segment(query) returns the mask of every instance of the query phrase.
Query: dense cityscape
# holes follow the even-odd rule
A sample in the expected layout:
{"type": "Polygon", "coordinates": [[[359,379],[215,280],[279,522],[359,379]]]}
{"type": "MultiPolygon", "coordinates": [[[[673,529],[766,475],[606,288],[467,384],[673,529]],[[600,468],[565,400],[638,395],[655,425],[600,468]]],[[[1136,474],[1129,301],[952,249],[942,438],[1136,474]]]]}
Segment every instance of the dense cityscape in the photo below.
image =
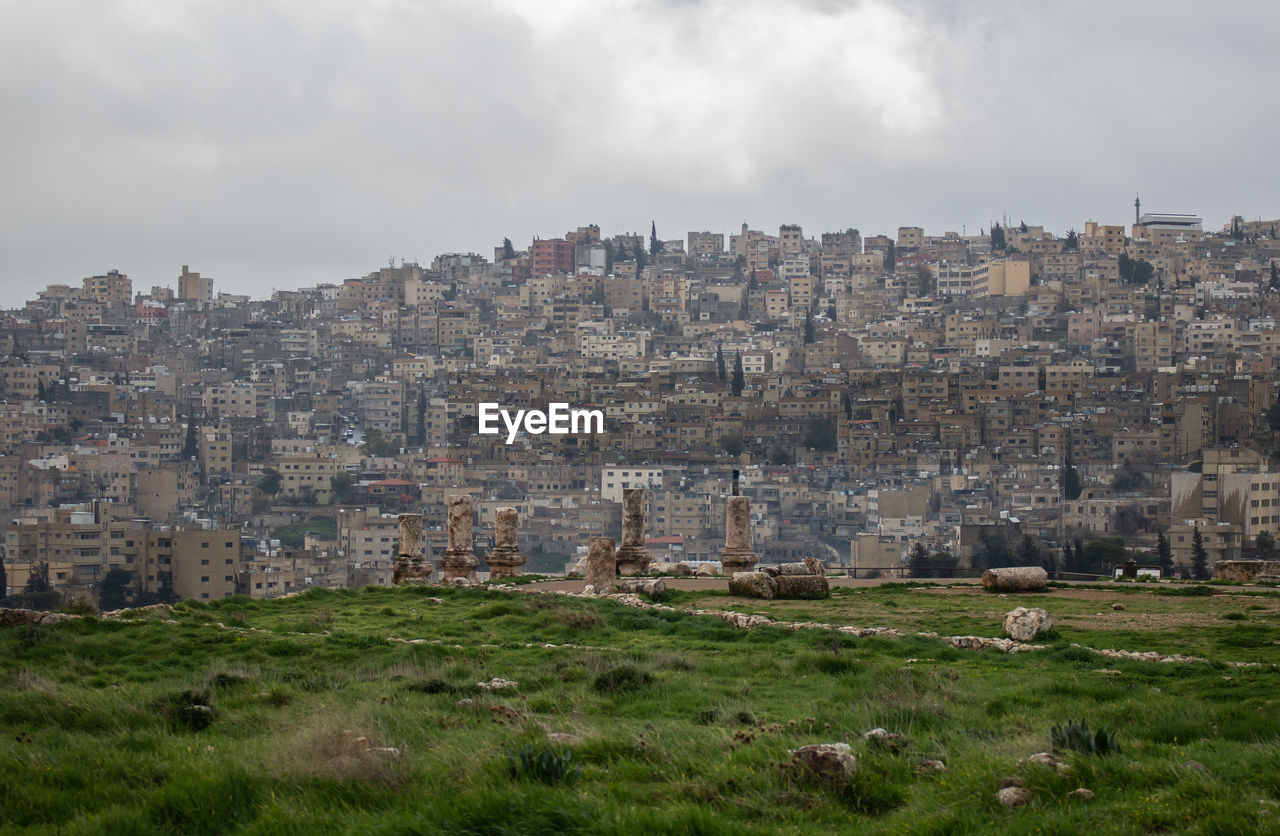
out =
{"type": "Polygon", "coordinates": [[[393,260],[363,276],[254,298],[216,291],[215,280],[183,265],[172,287],[136,288],[120,269],[47,288],[1,320],[0,505],[5,506],[4,561],[8,593],[36,601],[75,597],[112,606],[172,598],[274,597],[310,587],[390,584],[399,512],[424,514],[424,555],[433,563],[446,551],[445,506],[457,494],[474,499],[478,554],[488,548],[497,507],[517,508],[527,572],[563,573],[595,535],[617,536],[624,487],[646,487],[646,545],[657,561],[717,562],[734,470],[752,504],[751,540],[764,563],[814,557],[858,573],[950,571],[1035,563],[1060,573],[1109,574],[1127,559],[1172,574],[1207,576],[1230,560],[1273,556],[1280,515],[1280,473],[1274,462],[1280,344],[1280,221],[1233,219],[1210,232],[1196,215],[1145,213],[1135,200],[1133,225],[1087,223],[1055,232],[1021,220],[995,222],[975,236],[903,226],[893,235],[840,231],[808,236],[798,225],[663,237],[658,229],[604,238],[594,224],[519,244],[503,238],[490,254],[441,253],[428,265],[393,260]],[[477,432],[477,409],[484,403],[531,411],[560,403],[604,413],[604,433],[477,432]]]}

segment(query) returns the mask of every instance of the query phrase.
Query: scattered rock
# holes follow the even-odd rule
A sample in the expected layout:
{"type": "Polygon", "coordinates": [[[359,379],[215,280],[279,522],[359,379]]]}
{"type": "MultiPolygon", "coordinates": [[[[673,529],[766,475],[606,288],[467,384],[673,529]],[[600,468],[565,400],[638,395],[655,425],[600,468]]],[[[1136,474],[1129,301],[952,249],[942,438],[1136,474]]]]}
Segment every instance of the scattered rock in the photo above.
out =
{"type": "Polygon", "coordinates": [[[1000,804],[1009,808],[1017,808],[1026,805],[1030,799],[1030,792],[1025,788],[1018,786],[1011,786],[1000,789],[996,795],[1000,804]]]}
{"type": "Polygon", "coordinates": [[[941,761],[933,759],[921,759],[916,762],[917,771],[928,772],[945,773],[947,770],[945,763],[941,761]]]}
{"type": "Polygon", "coordinates": [[[694,569],[686,563],[680,562],[673,565],[674,572],[677,576],[686,577],[691,577],[694,573],[694,569]]]}
{"type": "Polygon", "coordinates": [[[1056,769],[1063,772],[1070,770],[1069,764],[1065,761],[1050,752],[1040,752],[1019,760],[1017,764],[1030,763],[1038,764],[1056,769]]]}
{"type": "Polygon", "coordinates": [[[477,683],[477,687],[486,690],[491,691],[495,690],[518,689],[518,682],[498,677],[494,677],[490,681],[477,683]]]}
{"type": "Polygon", "coordinates": [[[769,576],[766,572],[759,571],[751,572],[735,572],[728,581],[729,594],[764,599],[771,599],[776,596],[778,588],[776,579],[769,576]]]}
{"type": "Polygon", "coordinates": [[[1052,630],[1054,625],[1052,617],[1043,608],[1031,608],[1019,607],[1006,614],[1003,624],[1003,629],[1006,635],[1015,640],[1024,642],[1033,640],[1039,633],[1052,630]]]}
{"type": "Polygon", "coordinates": [[[581,743],[582,739],[575,735],[570,733],[560,732],[549,732],[545,735],[548,742],[560,745],[576,745],[581,743]]]}
{"type": "Polygon", "coordinates": [[[35,625],[49,625],[79,619],[79,615],[15,608],[0,608],[0,626],[35,625]]]}
{"type": "Polygon", "coordinates": [[[983,573],[981,580],[984,589],[997,592],[1023,592],[1042,591],[1046,588],[1048,577],[1045,569],[1037,566],[990,568],[983,573]]]}
{"type": "Polygon", "coordinates": [[[471,708],[475,706],[475,701],[470,698],[463,698],[455,701],[455,707],[464,708],[471,708]]]}
{"type": "Polygon", "coordinates": [[[1001,789],[1008,787],[1020,787],[1022,784],[1021,779],[1017,776],[1007,775],[1002,777],[1000,784],[1001,789]]]}
{"type": "Polygon", "coordinates": [[[1069,798],[1078,799],[1082,801],[1091,801],[1095,799],[1095,793],[1089,789],[1081,787],[1074,790],[1067,794],[1069,798]]]}
{"type": "Polygon", "coordinates": [[[667,588],[665,581],[661,579],[656,579],[630,577],[617,581],[618,592],[633,594],[644,594],[650,596],[663,594],[667,588]]]}
{"type": "Polygon", "coordinates": [[[852,754],[850,746],[845,743],[808,744],[791,752],[793,761],[801,764],[819,776],[831,779],[843,777],[853,773],[856,769],[856,760],[852,754]]]}
{"type": "Polygon", "coordinates": [[[902,734],[890,732],[882,728],[876,728],[863,733],[863,739],[869,743],[882,747],[896,753],[903,744],[902,734]]]}
{"type": "Polygon", "coordinates": [[[701,563],[696,572],[696,577],[715,577],[719,576],[719,572],[713,564],[707,563],[701,563]]]}
{"type": "Polygon", "coordinates": [[[1204,774],[1208,773],[1207,767],[1202,763],[1198,761],[1189,759],[1182,764],[1187,768],[1204,774]]]}
{"type": "Polygon", "coordinates": [[[806,574],[802,575],[791,575],[783,574],[773,580],[777,586],[777,596],[781,598],[825,598],[829,593],[829,583],[825,575],[806,574]]]}
{"type": "Polygon", "coordinates": [[[1124,611],[1126,608],[1124,604],[1117,602],[1112,605],[1112,609],[1115,611],[1124,611]]]}

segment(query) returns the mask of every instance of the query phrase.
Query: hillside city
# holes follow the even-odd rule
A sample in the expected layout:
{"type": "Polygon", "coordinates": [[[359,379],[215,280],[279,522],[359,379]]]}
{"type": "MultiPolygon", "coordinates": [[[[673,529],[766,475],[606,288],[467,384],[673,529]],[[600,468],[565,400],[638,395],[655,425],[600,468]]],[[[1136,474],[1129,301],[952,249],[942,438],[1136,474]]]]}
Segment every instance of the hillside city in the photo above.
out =
{"type": "Polygon", "coordinates": [[[1274,557],[1280,505],[1276,434],[1280,429],[1280,220],[1233,219],[1213,232],[1196,215],[1145,213],[1135,200],[1133,223],[1054,231],[1020,221],[993,225],[976,236],[901,226],[893,236],[850,229],[807,237],[800,225],[660,237],[658,228],[605,238],[594,224],[518,245],[504,238],[491,254],[441,253],[429,265],[392,261],[360,278],[273,293],[267,300],[215,290],[215,279],[182,266],[174,287],[139,289],[119,270],[47,287],[0,319],[0,503],[4,512],[4,591],[32,603],[70,597],[114,607],[175,598],[274,597],[315,586],[389,585],[397,550],[397,513],[423,513],[423,551],[433,564],[446,552],[446,504],[460,494],[474,499],[477,554],[490,547],[497,508],[517,508],[525,572],[561,573],[593,536],[618,536],[623,488],[646,487],[645,542],[656,561],[717,562],[725,539],[725,503],[736,477],[751,503],[751,544],[764,563],[814,557],[862,576],[1039,564],[1056,573],[1109,574],[1128,559],[1173,574],[1206,577],[1225,561],[1274,557]],[[556,402],[604,413],[604,433],[478,433],[479,404],[532,411],[556,402]]]}

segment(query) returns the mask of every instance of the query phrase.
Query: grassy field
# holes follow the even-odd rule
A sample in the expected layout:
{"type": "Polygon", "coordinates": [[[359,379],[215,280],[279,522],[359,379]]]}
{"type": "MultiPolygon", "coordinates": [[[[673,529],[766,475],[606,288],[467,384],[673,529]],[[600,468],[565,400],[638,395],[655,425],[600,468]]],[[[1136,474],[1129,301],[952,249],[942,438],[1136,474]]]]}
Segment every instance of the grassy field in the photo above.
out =
{"type": "Polygon", "coordinates": [[[853,639],[828,630],[736,629],[715,618],[628,608],[619,603],[519,592],[428,588],[319,591],[272,603],[239,599],[146,613],[133,622],[99,619],[0,630],[0,832],[89,833],[826,833],[1211,833],[1280,832],[1280,671],[1276,667],[1280,601],[1275,595],[1159,595],[1135,586],[1002,598],[973,591],[897,585],[839,591],[828,601],[766,602],[689,592],[673,593],[670,605],[768,613],[772,618],[996,636],[1003,613],[1017,605],[1044,605],[1060,622],[1045,651],[1012,655],[956,650],[927,637],[853,639]],[[1065,771],[1018,760],[1048,748],[1050,726],[1080,717],[1118,732],[1120,754],[1064,753],[1065,771]],[[849,741],[859,765],[851,777],[826,781],[790,764],[789,751],[806,743],[849,741]],[[1104,659],[1071,644],[1198,654],[1210,661],[1183,665],[1104,659]],[[994,794],[1009,777],[1031,790],[1029,806],[1005,810],[994,794]],[[877,726],[904,736],[896,748],[872,745],[862,735],[877,726]],[[516,681],[515,687],[484,690],[495,677],[516,681]],[[1094,791],[1092,802],[1068,795],[1079,786],[1094,791]],[[923,758],[945,763],[943,772],[920,768],[923,758]]]}

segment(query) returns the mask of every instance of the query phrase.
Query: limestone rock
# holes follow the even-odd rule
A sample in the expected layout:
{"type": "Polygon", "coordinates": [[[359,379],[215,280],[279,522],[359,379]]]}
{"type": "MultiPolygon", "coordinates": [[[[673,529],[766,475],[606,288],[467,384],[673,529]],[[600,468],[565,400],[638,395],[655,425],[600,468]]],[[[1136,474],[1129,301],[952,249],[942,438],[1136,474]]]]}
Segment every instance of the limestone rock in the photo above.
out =
{"type": "Polygon", "coordinates": [[[1095,797],[1095,793],[1089,789],[1081,787],[1074,790],[1067,794],[1069,798],[1076,799],[1083,801],[1092,801],[1095,797]]]}
{"type": "Polygon", "coordinates": [[[814,773],[825,778],[836,779],[851,775],[856,769],[856,760],[852,754],[850,746],[844,743],[827,743],[825,744],[812,744],[800,747],[792,752],[793,762],[801,764],[814,773]]]}
{"type": "Polygon", "coordinates": [[[595,594],[602,594],[607,590],[613,588],[616,578],[616,561],[614,539],[605,537],[592,537],[589,541],[589,548],[586,567],[586,582],[587,586],[594,588],[595,594]]]}
{"type": "Polygon", "coordinates": [[[783,574],[774,579],[777,586],[777,596],[781,598],[826,598],[829,594],[829,583],[825,576],[817,575],[789,575],[783,574]]]}
{"type": "Polygon", "coordinates": [[[927,773],[931,772],[938,773],[945,773],[947,770],[945,763],[941,761],[933,759],[922,759],[917,761],[916,766],[918,771],[927,773]]]}
{"type": "Polygon", "coordinates": [[[1052,768],[1062,772],[1068,771],[1070,767],[1066,761],[1049,752],[1041,752],[1029,756],[1018,761],[1019,765],[1025,764],[1037,764],[1052,768]]]}
{"type": "Polygon", "coordinates": [[[674,565],[673,571],[677,576],[686,577],[694,576],[694,569],[686,563],[680,561],[674,565]]]}
{"type": "Polygon", "coordinates": [[[1033,566],[988,569],[984,572],[981,579],[984,589],[999,592],[1022,592],[1043,591],[1047,584],[1047,572],[1041,567],[1033,566]]]}
{"type": "Polygon", "coordinates": [[[646,578],[623,578],[616,583],[619,592],[631,594],[642,594],[652,596],[663,594],[667,588],[665,581],[660,578],[656,579],[646,578]]]}
{"type": "Polygon", "coordinates": [[[1010,786],[998,790],[997,794],[997,799],[1001,805],[1011,808],[1016,808],[1026,805],[1030,799],[1030,792],[1025,788],[1018,786],[1010,786]]]}
{"type": "Polygon", "coordinates": [[[714,565],[709,563],[704,563],[700,564],[695,574],[698,577],[715,577],[720,574],[714,565]]]}
{"type": "Polygon", "coordinates": [[[1126,609],[1125,604],[1121,603],[1114,603],[1111,608],[1115,611],[1123,611],[1126,609]]]}
{"type": "Polygon", "coordinates": [[[1003,629],[1006,635],[1017,641],[1025,642],[1033,640],[1039,633],[1046,632],[1053,629],[1054,623],[1052,618],[1043,608],[1031,608],[1019,607],[1006,614],[1003,624],[1003,629]]]}
{"type": "Polygon", "coordinates": [[[777,593],[777,585],[776,580],[765,573],[756,571],[744,572],[735,572],[729,580],[729,590],[730,594],[763,599],[773,599],[777,593]]]}

